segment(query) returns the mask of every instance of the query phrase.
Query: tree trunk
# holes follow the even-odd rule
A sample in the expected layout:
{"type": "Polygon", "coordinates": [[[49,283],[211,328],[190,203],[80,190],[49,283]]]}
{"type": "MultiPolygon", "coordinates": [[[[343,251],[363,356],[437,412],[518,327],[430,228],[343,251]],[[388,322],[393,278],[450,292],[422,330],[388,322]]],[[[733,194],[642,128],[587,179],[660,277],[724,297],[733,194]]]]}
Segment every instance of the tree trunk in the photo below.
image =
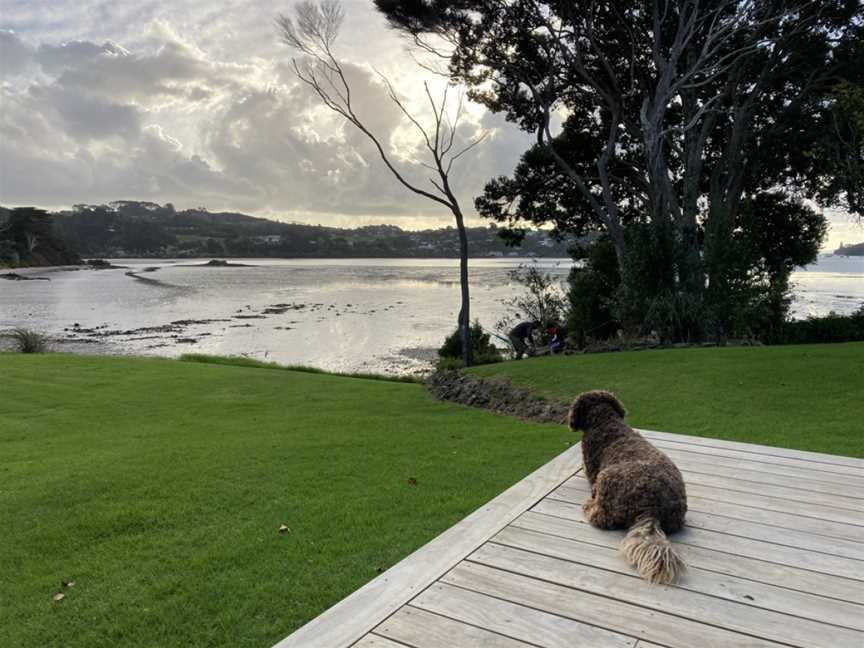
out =
{"type": "Polygon", "coordinates": [[[458,326],[462,348],[463,366],[468,367],[473,364],[473,353],[470,335],[470,297],[468,275],[468,242],[462,212],[458,209],[453,209],[454,215],[456,220],[459,237],[460,259],[461,306],[458,318],[458,326]]]}
{"type": "MultiPolygon", "coordinates": [[[[704,302],[706,276],[698,233],[698,218],[700,213],[699,200],[701,193],[700,181],[703,175],[705,146],[708,137],[716,122],[717,113],[713,111],[702,116],[702,124],[696,124],[685,132],[683,144],[684,152],[684,171],[682,181],[682,201],[679,216],[678,228],[681,234],[682,251],[681,256],[683,269],[682,276],[686,277],[685,289],[693,295],[700,304],[704,302]]],[[[680,92],[684,122],[689,123],[698,117],[700,108],[693,90],[685,89],[680,92]]]]}

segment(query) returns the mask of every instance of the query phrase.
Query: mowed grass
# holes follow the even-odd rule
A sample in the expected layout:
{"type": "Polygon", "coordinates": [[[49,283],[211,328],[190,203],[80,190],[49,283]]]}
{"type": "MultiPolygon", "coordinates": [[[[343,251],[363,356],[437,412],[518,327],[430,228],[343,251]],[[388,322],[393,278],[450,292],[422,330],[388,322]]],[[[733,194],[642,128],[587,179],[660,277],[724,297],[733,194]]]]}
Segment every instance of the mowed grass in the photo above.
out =
{"type": "Polygon", "coordinates": [[[270,646],[577,441],[564,427],[533,425],[480,411],[436,402],[418,385],[246,367],[146,359],[0,354],[0,646],[100,647],[105,646],[270,646]],[[63,580],[76,582],[60,603],[51,601],[63,580]]]}
{"type": "Polygon", "coordinates": [[[470,371],[485,377],[509,376],[516,385],[527,387],[542,395],[570,402],[579,393],[593,388],[613,391],[626,406],[630,424],[650,429],[858,457],[864,457],[864,343],[738,348],[692,348],[537,358],[474,368],[470,371]]]}

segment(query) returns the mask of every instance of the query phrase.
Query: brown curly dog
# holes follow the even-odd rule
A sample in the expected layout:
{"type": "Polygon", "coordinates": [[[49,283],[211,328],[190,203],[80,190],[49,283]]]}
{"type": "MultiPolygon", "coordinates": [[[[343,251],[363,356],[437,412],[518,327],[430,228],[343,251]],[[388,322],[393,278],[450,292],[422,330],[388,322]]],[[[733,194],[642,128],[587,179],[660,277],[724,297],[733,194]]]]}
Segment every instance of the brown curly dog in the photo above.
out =
{"type": "Polygon", "coordinates": [[[603,529],[630,529],[620,547],[623,556],[649,583],[674,583],[687,567],[674,551],[666,535],[682,529],[687,508],[685,485],[680,472],[670,459],[624,422],[625,409],[613,394],[603,391],[590,391],[580,395],[571,407],[569,421],[571,429],[585,431],[581,443],[585,473],[591,485],[591,496],[582,507],[587,519],[593,526],[603,529]]]}

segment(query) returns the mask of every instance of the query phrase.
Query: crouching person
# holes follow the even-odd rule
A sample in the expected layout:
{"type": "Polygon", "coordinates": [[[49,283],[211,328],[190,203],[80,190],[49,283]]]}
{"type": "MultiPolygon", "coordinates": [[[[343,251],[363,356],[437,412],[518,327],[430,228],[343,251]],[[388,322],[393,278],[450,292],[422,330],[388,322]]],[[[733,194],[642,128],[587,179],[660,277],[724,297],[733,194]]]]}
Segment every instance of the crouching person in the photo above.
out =
{"type": "Polygon", "coordinates": [[[530,352],[533,347],[530,342],[534,332],[540,328],[540,322],[536,321],[524,321],[518,324],[508,333],[508,337],[515,351],[515,359],[520,360],[526,352],[530,352]]]}

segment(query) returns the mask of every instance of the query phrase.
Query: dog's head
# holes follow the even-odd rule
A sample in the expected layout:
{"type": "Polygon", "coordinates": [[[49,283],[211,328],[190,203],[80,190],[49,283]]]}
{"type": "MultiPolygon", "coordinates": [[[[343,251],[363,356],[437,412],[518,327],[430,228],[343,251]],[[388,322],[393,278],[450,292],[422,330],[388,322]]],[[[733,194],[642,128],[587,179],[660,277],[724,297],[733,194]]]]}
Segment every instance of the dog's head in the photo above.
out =
{"type": "Polygon", "coordinates": [[[573,430],[587,429],[589,415],[601,408],[606,408],[614,417],[624,418],[626,412],[622,404],[611,392],[597,390],[585,392],[578,396],[571,407],[569,415],[569,426],[573,430]]]}

